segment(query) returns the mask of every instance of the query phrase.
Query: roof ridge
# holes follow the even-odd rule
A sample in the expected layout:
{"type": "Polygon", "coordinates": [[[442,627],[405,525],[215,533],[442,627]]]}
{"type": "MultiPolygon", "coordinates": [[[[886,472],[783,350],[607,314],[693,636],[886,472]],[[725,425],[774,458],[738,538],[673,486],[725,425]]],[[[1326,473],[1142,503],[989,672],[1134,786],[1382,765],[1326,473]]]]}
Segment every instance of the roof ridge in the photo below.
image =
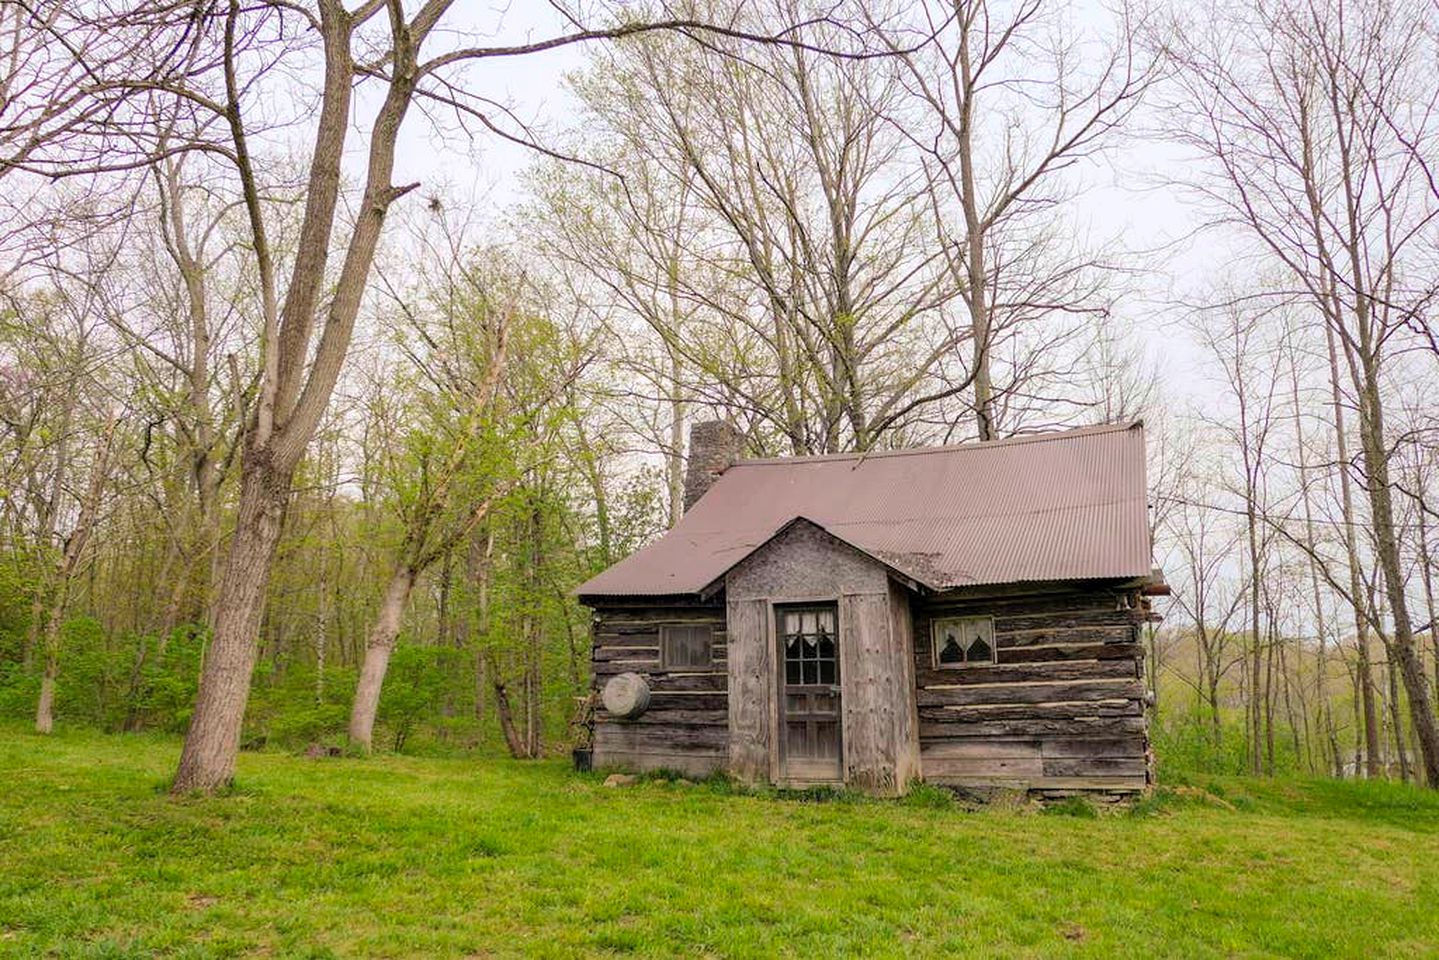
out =
{"type": "Polygon", "coordinates": [[[892,450],[761,458],[747,458],[736,460],[727,467],[726,471],[743,466],[759,466],[830,462],[922,455],[941,453],[974,452],[1004,447],[1068,439],[1077,437],[1122,432],[1142,427],[1143,420],[1081,426],[1064,430],[1044,431],[1028,434],[1021,434],[990,441],[967,441],[955,444],[901,448],[892,450]]]}

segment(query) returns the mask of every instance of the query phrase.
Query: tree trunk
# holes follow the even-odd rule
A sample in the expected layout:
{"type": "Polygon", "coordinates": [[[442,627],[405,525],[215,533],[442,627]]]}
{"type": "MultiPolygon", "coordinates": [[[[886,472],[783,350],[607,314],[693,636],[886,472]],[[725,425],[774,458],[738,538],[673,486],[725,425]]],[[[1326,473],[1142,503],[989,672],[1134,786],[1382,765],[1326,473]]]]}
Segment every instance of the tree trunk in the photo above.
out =
{"type": "Polygon", "coordinates": [[[1379,375],[1371,346],[1362,355],[1364,375],[1359,401],[1361,442],[1370,496],[1374,544],[1384,580],[1393,629],[1389,645],[1391,664],[1396,660],[1409,700],[1411,718],[1420,747],[1426,785],[1439,790],[1439,734],[1426,675],[1416,653],[1405,580],[1395,526],[1383,413],[1379,392],[1379,375]]]}
{"type": "Polygon", "coordinates": [[[1367,617],[1363,607],[1363,598],[1366,594],[1358,552],[1351,478],[1349,472],[1347,429],[1343,411],[1338,355],[1333,329],[1327,324],[1325,329],[1330,367],[1331,391],[1341,495],[1344,535],[1350,587],[1350,598],[1354,616],[1359,691],[1362,708],[1364,749],[1367,777],[1374,778],[1379,774],[1379,721],[1372,675],[1367,617]]]}
{"type": "Polygon", "coordinates": [[[221,574],[212,613],[213,637],[206,653],[196,702],[171,790],[175,795],[196,791],[211,792],[231,784],[258,646],[258,637],[275,551],[279,541],[293,473],[277,468],[262,451],[242,471],[242,487],[235,532],[221,574]]]}
{"type": "Polygon", "coordinates": [[[502,732],[510,755],[516,759],[529,759],[526,744],[515,724],[506,684],[501,678],[501,674],[492,660],[488,665],[488,671],[491,675],[497,714],[502,732]]]}
{"type": "Polygon", "coordinates": [[[348,732],[350,742],[367,753],[372,747],[372,735],[383,683],[391,654],[398,636],[404,612],[416,579],[416,573],[408,563],[401,563],[395,569],[388,584],[375,622],[370,634],[354,698],[348,732]]]}
{"type": "Polygon", "coordinates": [[[58,673],[60,630],[64,604],[63,600],[58,600],[51,611],[44,633],[45,662],[41,688],[37,704],[35,720],[35,729],[37,733],[47,735],[53,731],[53,715],[55,688],[58,673]]]}

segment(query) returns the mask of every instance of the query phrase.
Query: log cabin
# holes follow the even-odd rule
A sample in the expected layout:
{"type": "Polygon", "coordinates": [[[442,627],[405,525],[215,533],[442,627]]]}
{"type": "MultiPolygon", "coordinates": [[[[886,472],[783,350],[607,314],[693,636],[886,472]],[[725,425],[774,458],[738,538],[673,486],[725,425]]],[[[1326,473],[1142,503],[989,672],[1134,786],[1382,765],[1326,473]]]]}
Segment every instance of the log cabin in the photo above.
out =
{"type": "Polygon", "coordinates": [[[729,424],[708,421],[692,427],[683,516],[666,534],[577,588],[581,601],[592,609],[592,677],[597,700],[592,741],[594,766],[631,771],[670,769],[695,777],[721,771],[744,781],[790,787],[841,785],[880,795],[899,795],[918,779],[981,795],[1003,788],[1050,796],[1081,792],[1117,796],[1143,791],[1153,777],[1141,628],[1152,615],[1150,598],[1168,591],[1152,565],[1143,423],[1107,425],[950,446],[822,456],[737,460],[739,437],[729,424]]]}

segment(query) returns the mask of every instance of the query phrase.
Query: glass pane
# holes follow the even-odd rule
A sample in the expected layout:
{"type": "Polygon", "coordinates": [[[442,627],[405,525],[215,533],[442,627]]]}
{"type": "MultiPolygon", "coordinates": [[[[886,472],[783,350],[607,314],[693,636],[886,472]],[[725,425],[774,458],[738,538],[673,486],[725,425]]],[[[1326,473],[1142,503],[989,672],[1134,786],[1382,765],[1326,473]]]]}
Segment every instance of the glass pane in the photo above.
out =
{"type": "Polygon", "coordinates": [[[820,663],[820,682],[826,684],[832,684],[836,682],[835,669],[835,664],[833,660],[822,660],[820,663]]]}
{"type": "Polygon", "coordinates": [[[812,660],[803,662],[803,682],[807,684],[814,684],[819,682],[818,677],[818,666],[817,662],[812,660]]]}
{"type": "Polygon", "coordinates": [[[963,653],[956,639],[951,634],[946,639],[940,651],[939,660],[940,664],[955,664],[962,663],[964,659],[963,653]]]}
{"type": "Polygon", "coordinates": [[[798,613],[792,612],[785,612],[783,616],[783,632],[787,634],[797,634],[800,630],[800,618],[798,613]]]}
{"type": "Polygon", "coordinates": [[[835,655],[835,645],[833,639],[826,636],[820,638],[818,645],[818,657],[834,660],[835,655]]]}
{"type": "Polygon", "coordinates": [[[801,670],[800,663],[793,659],[786,658],[785,666],[786,674],[786,682],[790,684],[797,684],[801,682],[801,670]]]}
{"type": "Polygon", "coordinates": [[[981,637],[976,635],[971,644],[968,651],[968,660],[972,663],[987,663],[993,660],[992,652],[988,643],[981,637]]]}
{"type": "Polygon", "coordinates": [[[818,613],[818,623],[820,631],[833,635],[835,631],[834,618],[834,610],[825,610],[818,613]]]}

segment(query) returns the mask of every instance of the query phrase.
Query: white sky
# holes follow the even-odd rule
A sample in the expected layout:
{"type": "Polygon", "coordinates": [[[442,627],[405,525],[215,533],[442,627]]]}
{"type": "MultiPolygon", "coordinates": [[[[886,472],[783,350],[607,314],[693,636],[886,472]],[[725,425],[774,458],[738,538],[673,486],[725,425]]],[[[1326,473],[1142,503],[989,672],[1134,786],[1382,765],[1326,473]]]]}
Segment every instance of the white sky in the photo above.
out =
{"type": "MultiPolygon", "coordinates": [[[[1147,254],[1136,294],[1121,302],[1122,315],[1162,374],[1165,394],[1172,402],[1204,402],[1210,392],[1202,354],[1169,305],[1178,291],[1192,291],[1202,278],[1215,275],[1223,256],[1210,239],[1186,240],[1200,223],[1198,211],[1172,188],[1158,185],[1161,177],[1182,177],[1183,158],[1174,147],[1133,132],[1093,176],[1094,185],[1075,199],[1072,213],[1096,241],[1116,239],[1134,263],[1138,254],[1147,254]]],[[[402,134],[395,182],[422,181],[422,194],[436,191],[487,202],[498,214],[522,198],[521,174],[537,156],[527,149],[487,134],[473,138],[458,129],[439,130],[423,116],[411,115],[402,134]]],[[[585,64],[585,47],[574,46],[542,54],[480,62],[465,75],[474,88],[505,104],[538,131],[560,132],[576,121],[575,103],[564,88],[565,74],[585,64]]],[[[533,0],[487,0],[473,5],[473,21],[487,42],[508,44],[557,35],[565,28],[548,4],[533,0]]],[[[1102,15],[1096,0],[1079,0],[1080,16],[1087,7],[1102,15]]],[[[364,158],[352,157],[357,175],[364,158]]],[[[1146,125],[1142,115],[1133,127],[1146,125]]]]}

